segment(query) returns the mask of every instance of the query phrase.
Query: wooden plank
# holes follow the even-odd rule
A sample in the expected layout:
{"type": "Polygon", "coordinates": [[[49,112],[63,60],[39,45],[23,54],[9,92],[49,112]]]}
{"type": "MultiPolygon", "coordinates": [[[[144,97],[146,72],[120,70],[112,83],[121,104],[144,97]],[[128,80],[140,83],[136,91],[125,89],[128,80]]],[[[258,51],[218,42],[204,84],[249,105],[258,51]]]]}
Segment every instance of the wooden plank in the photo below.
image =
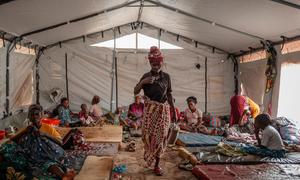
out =
{"type": "MultiPolygon", "coordinates": [[[[121,143],[122,141],[122,137],[123,131],[121,126],[107,125],[102,126],[104,127],[77,127],[77,129],[81,130],[83,133],[87,142],[91,142],[110,143],[121,143]]],[[[71,129],[72,128],[59,127],[56,128],[63,138],[71,129]]]]}
{"type": "Polygon", "coordinates": [[[75,178],[75,180],[109,180],[113,166],[113,157],[107,156],[98,157],[96,156],[88,156],[85,161],[83,166],[79,173],[75,178]]]}

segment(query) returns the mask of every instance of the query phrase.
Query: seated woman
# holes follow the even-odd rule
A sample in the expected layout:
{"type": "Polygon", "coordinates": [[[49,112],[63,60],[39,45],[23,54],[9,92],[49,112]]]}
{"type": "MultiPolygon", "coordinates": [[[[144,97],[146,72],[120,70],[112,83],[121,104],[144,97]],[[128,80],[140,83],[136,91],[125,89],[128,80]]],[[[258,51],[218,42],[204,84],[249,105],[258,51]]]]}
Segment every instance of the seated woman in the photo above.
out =
{"type": "Polygon", "coordinates": [[[250,113],[252,118],[255,119],[260,113],[260,109],[259,105],[254,102],[253,100],[248,97],[246,97],[247,102],[249,106],[250,113]]]}
{"type": "Polygon", "coordinates": [[[141,128],[142,124],[144,108],[144,104],[141,102],[142,98],[140,95],[136,95],[135,98],[135,102],[130,105],[128,110],[127,117],[125,120],[124,124],[132,128],[136,129],[141,128]]]}
{"type": "Polygon", "coordinates": [[[37,177],[43,177],[45,173],[47,177],[53,175],[57,178],[71,179],[75,176],[75,172],[66,170],[72,168],[72,164],[68,164],[69,161],[65,154],[65,152],[60,145],[60,141],[43,132],[45,129],[41,131],[42,125],[40,122],[42,115],[42,110],[41,106],[37,105],[32,105],[29,107],[29,111],[28,116],[33,125],[30,125],[24,130],[15,136],[11,138],[12,142],[5,144],[0,152],[2,155],[2,160],[15,165],[20,169],[24,169],[26,173],[29,168],[32,172],[33,170],[33,175],[37,177]]]}
{"type": "Polygon", "coordinates": [[[231,106],[230,125],[230,126],[234,128],[238,131],[242,133],[245,133],[254,134],[254,121],[252,117],[251,118],[251,113],[248,102],[247,103],[247,98],[244,96],[238,95],[236,95],[232,97],[230,101],[231,106]]]}
{"type": "Polygon", "coordinates": [[[92,105],[89,112],[91,116],[97,124],[98,123],[103,124],[105,120],[104,116],[103,118],[103,113],[99,103],[100,103],[100,97],[96,95],[95,95],[92,100],[92,105]]]}
{"type": "Polygon", "coordinates": [[[81,125],[84,126],[94,126],[95,124],[95,123],[94,119],[90,116],[88,110],[86,109],[88,109],[86,104],[82,104],[81,107],[81,111],[79,113],[79,118],[81,121],[81,125]]]}
{"type": "Polygon", "coordinates": [[[258,155],[264,157],[269,157],[280,158],[285,157],[285,152],[283,142],[279,133],[272,125],[271,127],[271,119],[269,115],[267,114],[259,114],[255,119],[255,128],[256,126],[255,133],[258,144],[258,147],[252,146],[250,146],[242,147],[241,150],[246,153],[258,155]],[[262,135],[260,138],[259,133],[261,131],[262,131],[262,135]]]}
{"type": "Polygon", "coordinates": [[[188,97],[186,101],[187,101],[188,107],[185,111],[184,115],[186,124],[181,125],[181,129],[182,129],[193,132],[199,132],[205,134],[210,134],[210,133],[207,128],[203,125],[202,124],[202,112],[196,107],[197,103],[197,98],[193,96],[189,97],[188,97]]]}
{"type": "Polygon", "coordinates": [[[61,103],[58,107],[58,120],[59,118],[61,122],[60,123],[61,126],[69,126],[73,127],[80,126],[81,122],[80,122],[79,118],[75,117],[74,115],[69,108],[69,100],[65,97],[61,99],[61,103]]]}

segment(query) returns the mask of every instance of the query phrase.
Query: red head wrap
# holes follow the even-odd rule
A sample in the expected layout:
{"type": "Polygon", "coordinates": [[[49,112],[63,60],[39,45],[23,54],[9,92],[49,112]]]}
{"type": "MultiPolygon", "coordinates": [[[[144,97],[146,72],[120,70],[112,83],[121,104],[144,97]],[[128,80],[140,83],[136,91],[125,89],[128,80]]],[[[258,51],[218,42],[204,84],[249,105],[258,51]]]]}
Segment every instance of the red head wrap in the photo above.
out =
{"type": "Polygon", "coordinates": [[[163,57],[159,48],[155,46],[153,46],[150,48],[150,52],[148,54],[148,58],[150,63],[163,62],[163,57]]]}

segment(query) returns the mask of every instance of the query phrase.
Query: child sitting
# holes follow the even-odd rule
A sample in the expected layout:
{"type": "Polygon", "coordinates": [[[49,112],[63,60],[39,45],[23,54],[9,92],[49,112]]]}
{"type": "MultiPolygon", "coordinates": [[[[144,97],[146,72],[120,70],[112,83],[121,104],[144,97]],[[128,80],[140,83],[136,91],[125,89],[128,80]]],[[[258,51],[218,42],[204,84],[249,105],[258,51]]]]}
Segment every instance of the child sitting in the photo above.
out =
{"type": "Polygon", "coordinates": [[[271,157],[280,158],[285,157],[285,152],[283,142],[279,133],[275,128],[271,126],[271,119],[269,115],[267,114],[259,114],[255,119],[255,133],[258,144],[258,147],[243,147],[242,150],[243,151],[250,154],[254,154],[265,157],[271,157]],[[259,136],[259,132],[262,131],[262,135],[261,139],[259,136]]]}
{"type": "Polygon", "coordinates": [[[81,107],[81,111],[79,113],[79,119],[81,120],[81,124],[84,126],[90,126],[94,125],[95,122],[94,121],[92,117],[88,115],[90,114],[89,113],[87,109],[88,109],[86,104],[82,104],[81,107]]]}

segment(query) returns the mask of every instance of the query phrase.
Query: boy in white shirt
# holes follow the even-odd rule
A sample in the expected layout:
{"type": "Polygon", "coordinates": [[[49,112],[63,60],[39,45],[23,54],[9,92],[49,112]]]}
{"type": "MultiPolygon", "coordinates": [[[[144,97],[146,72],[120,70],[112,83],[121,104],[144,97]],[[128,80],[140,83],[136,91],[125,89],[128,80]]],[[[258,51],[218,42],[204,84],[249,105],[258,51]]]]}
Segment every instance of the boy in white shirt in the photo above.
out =
{"type": "Polygon", "coordinates": [[[281,137],[279,133],[275,128],[271,126],[271,119],[269,115],[267,114],[259,114],[255,119],[255,133],[258,143],[258,148],[256,147],[250,147],[242,148],[245,152],[250,154],[254,154],[265,157],[271,157],[280,158],[285,157],[285,152],[283,142],[281,137]],[[262,131],[262,135],[260,139],[259,135],[259,132],[262,131]]]}

